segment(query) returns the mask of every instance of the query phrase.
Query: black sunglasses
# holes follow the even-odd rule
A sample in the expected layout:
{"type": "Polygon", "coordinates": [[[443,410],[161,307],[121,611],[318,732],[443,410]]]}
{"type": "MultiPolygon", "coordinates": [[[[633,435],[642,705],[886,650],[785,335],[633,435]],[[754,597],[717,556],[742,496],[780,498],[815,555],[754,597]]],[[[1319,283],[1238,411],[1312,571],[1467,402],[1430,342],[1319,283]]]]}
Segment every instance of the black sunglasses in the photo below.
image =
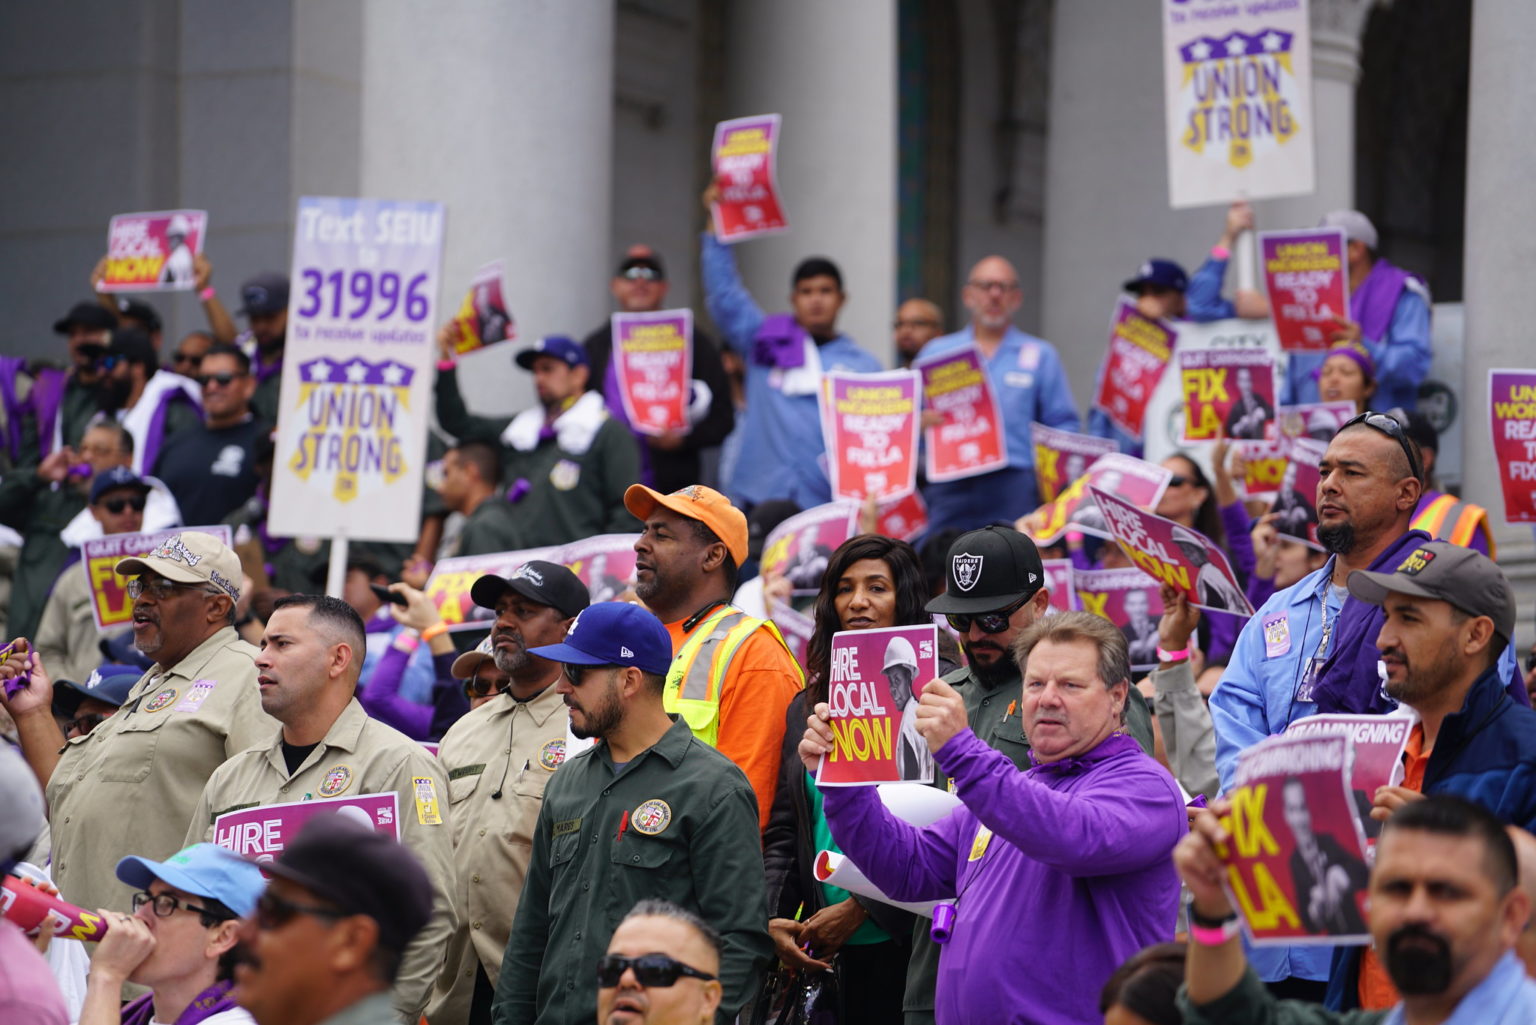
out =
{"type": "Polygon", "coordinates": [[[1191,483],[1191,478],[1181,475],[1175,474],[1170,477],[1167,486],[1171,488],[1177,488],[1185,485],[1191,483]]]}
{"type": "Polygon", "coordinates": [[[597,977],[600,988],[616,988],[626,969],[632,969],[638,983],[645,988],[663,988],[673,986],[682,975],[706,981],[716,980],[716,976],[696,969],[661,953],[651,953],[632,958],[609,954],[598,961],[597,968],[597,977]]]}
{"type": "Polygon", "coordinates": [[[1036,591],[1032,591],[1011,605],[1001,610],[974,614],[946,614],[947,623],[957,632],[964,633],[970,630],[973,623],[984,633],[995,634],[1007,630],[1012,615],[1032,598],[1036,591]]]}
{"type": "Polygon", "coordinates": [[[1423,480],[1424,475],[1421,461],[1414,446],[1408,437],[1401,422],[1396,418],[1388,414],[1371,411],[1367,411],[1350,419],[1339,428],[1340,432],[1355,425],[1364,424],[1394,439],[1399,445],[1408,461],[1411,474],[1416,479],[1423,480]]]}
{"type": "Polygon", "coordinates": [[[476,676],[464,678],[463,687],[466,698],[473,700],[504,692],[507,688],[507,684],[492,680],[483,679],[476,676]]]}
{"type": "Polygon", "coordinates": [[[222,387],[226,387],[246,375],[238,373],[223,372],[214,374],[202,375],[196,378],[199,385],[205,388],[211,383],[216,383],[222,387]]]}
{"type": "Polygon", "coordinates": [[[195,367],[200,365],[203,357],[200,355],[187,353],[177,349],[172,355],[172,361],[175,363],[190,363],[195,367]]]}
{"type": "Polygon", "coordinates": [[[103,501],[101,505],[109,512],[113,514],[120,514],[127,508],[131,508],[137,512],[142,512],[146,505],[146,498],[142,494],[137,496],[123,497],[103,501]]]}
{"type": "Polygon", "coordinates": [[[304,914],[335,920],[350,917],[348,913],[332,908],[315,905],[306,905],[286,900],[267,889],[257,899],[254,912],[254,920],[257,927],[265,931],[271,931],[281,927],[299,915],[304,914]]]}

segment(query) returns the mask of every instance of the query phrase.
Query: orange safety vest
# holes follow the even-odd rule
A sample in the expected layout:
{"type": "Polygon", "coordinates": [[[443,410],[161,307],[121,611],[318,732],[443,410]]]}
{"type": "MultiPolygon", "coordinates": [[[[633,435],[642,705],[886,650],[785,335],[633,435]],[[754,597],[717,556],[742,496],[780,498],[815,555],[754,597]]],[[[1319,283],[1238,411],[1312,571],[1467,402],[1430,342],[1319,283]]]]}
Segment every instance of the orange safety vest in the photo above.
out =
{"type": "Polygon", "coordinates": [[[1445,540],[1460,546],[1469,546],[1478,528],[1482,527],[1487,543],[1490,558],[1496,558],[1496,548],[1492,532],[1489,528],[1486,509],[1470,502],[1463,502],[1451,494],[1443,494],[1438,496],[1416,513],[1411,524],[1411,528],[1424,530],[1436,539],[1445,540]],[[1459,508],[1459,512],[1453,517],[1450,513],[1459,508]],[[1451,524],[1449,531],[1445,530],[1447,523],[1451,524]]]}
{"type": "Polygon", "coordinates": [[[667,676],[663,695],[665,711],[684,718],[697,739],[713,747],[717,746],[719,727],[719,709],[724,683],[737,650],[756,631],[763,628],[789,652],[788,646],[772,620],[758,620],[727,603],[709,616],[681,646],[667,676]]]}

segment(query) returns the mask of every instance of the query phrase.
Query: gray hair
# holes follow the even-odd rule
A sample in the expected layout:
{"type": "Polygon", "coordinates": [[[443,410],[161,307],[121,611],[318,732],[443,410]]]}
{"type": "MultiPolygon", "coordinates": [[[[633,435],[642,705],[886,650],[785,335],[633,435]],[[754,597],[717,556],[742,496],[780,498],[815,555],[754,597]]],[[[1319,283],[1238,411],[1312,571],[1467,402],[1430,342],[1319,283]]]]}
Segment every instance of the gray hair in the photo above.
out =
{"type": "Polygon", "coordinates": [[[1064,644],[1086,641],[1095,645],[1098,651],[1097,674],[1107,689],[1130,680],[1130,662],[1127,643],[1119,628],[1102,616],[1084,611],[1068,611],[1040,619],[1022,632],[1015,642],[1013,652],[1016,663],[1023,671],[1032,650],[1039,644],[1045,642],[1064,644]]]}
{"type": "Polygon", "coordinates": [[[681,922],[690,927],[702,937],[713,950],[718,958],[723,956],[723,945],[719,932],[697,914],[673,902],[654,898],[640,901],[626,914],[620,925],[631,919],[646,917],[657,917],[668,918],[681,922]]]}

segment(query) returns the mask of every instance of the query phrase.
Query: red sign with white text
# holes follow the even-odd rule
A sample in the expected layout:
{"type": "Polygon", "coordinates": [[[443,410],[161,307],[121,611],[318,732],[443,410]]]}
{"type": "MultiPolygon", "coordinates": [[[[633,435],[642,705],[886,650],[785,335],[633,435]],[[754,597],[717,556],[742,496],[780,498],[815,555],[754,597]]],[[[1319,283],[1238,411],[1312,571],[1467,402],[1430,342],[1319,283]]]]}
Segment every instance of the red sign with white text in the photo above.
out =
{"type": "Polygon", "coordinates": [[[1345,232],[1337,227],[1259,232],[1262,272],[1280,345],[1286,351],[1325,351],[1332,335],[1337,328],[1336,319],[1350,319],[1345,232]]]}
{"type": "Polygon", "coordinates": [[[780,133],[781,115],[771,114],[730,120],[717,124],[712,145],[712,165],[720,197],[711,210],[716,239],[727,243],[757,236],[785,231],[788,227],[776,180],[776,151],[780,133]]]}
{"type": "Polygon", "coordinates": [[[1493,446],[1505,503],[1506,522],[1536,522],[1536,370],[1495,369],[1490,371],[1489,402],[1493,446]]]}
{"type": "Polygon", "coordinates": [[[915,489],[918,445],[920,376],[915,370],[862,374],[833,372],[824,375],[822,398],[822,419],[833,499],[862,500],[871,496],[881,499],[902,497],[915,489]]]}
{"type": "Polygon", "coordinates": [[[636,313],[616,313],[612,315],[613,365],[623,406],[633,428],[640,433],[655,435],[688,430],[690,425],[688,414],[692,391],[692,348],[693,326],[691,309],[678,309],[636,313]]]}
{"type": "Polygon", "coordinates": [[[979,350],[972,346],[916,362],[914,366],[922,375],[925,408],[939,414],[944,422],[925,431],[925,471],[928,481],[941,482],[973,476],[1008,466],[1008,454],[1001,413],[979,350]]]}
{"type": "Polygon", "coordinates": [[[1102,366],[1095,393],[1094,405],[1103,412],[1122,430],[1138,438],[1142,436],[1146,410],[1176,344],[1177,331],[1162,322],[1145,317],[1138,312],[1133,304],[1122,298],[1118,303],[1111,326],[1108,350],[1102,366]]]}

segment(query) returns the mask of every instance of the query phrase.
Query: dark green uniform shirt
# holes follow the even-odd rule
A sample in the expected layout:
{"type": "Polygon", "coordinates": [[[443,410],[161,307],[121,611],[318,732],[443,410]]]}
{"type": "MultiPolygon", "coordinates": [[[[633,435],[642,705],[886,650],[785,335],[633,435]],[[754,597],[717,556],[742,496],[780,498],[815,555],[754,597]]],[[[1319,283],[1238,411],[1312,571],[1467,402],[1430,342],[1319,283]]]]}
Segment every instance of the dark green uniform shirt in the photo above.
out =
{"type": "Polygon", "coordinates": [[[755,991],[758,974],[773,952],[767,935],[757,800],[745,775],[721,754],[694,738],[686,723],[679,719],[657,744],[616,770],[603,743],[565,763],[547,784],[535,831],[531,861],[496,988],[494,1022],[501,1025],[590,1025],[597,999],[595,968],[620,920],[642,899],[665,899],[695,912],[721,933],[724,950],[719,973],[725,994],[716,1020],[729,1022],[755,991]]]}
{"type": "Polygon", "coordinates": [[[467,517],[458,538],[457,549],[452,553],[457,556],[485,555],[517,550],[524,547],[517,513],[512,506],[503,499],[493,495],[480,503],[467,517]]]}

